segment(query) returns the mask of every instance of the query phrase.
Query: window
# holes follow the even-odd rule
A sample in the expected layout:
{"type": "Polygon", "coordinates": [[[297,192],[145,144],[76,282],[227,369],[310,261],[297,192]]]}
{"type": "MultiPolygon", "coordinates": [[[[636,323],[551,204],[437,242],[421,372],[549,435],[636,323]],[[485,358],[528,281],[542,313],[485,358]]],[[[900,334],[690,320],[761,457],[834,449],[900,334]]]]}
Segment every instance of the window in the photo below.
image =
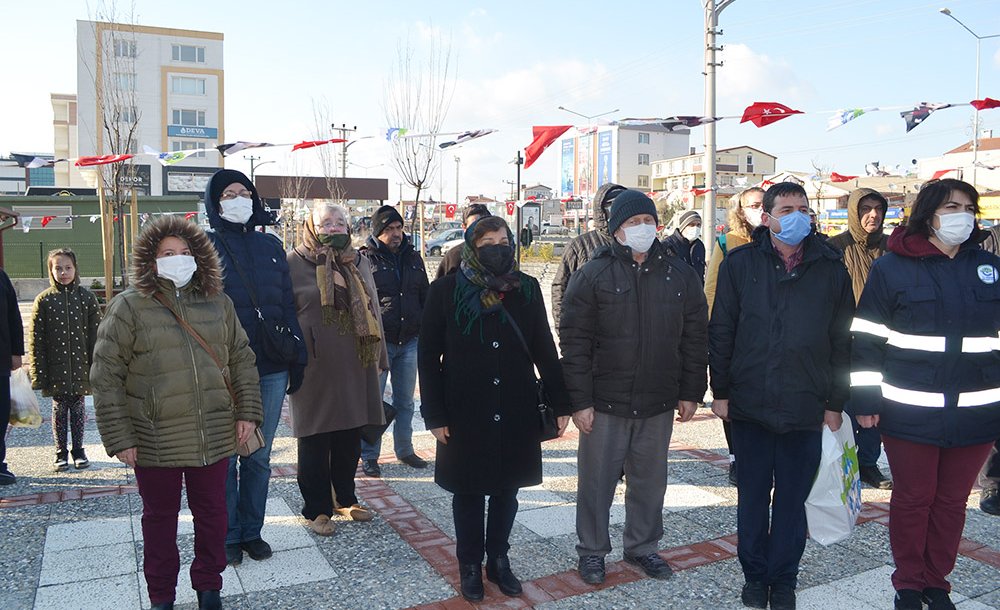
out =
{"type": "Polygon", "coordinates": [[[133,73],[115,73],[115,86],[120,90],[130,91],[135,90],[136,80],[136,75],[133,73]]]}
{"type": "Polygon", "coordinates": [[[197,110],[173,109],[171,125],[194,126],[205,126],[205,111],[197,110]]]}
{"type": "Polygon", "coordinates": [[[752,153],[748,153],[746,159],[746,173],[753,173],[754,171],[753,167],[754,165],[753,157],[752,153]]]}
{"type": "Polygon", "coordinates": [[[648,189],[649,183],[649,178],[648,176],[640,175],[639,177],[638,175],[638,180],[637,185],[640,187],[647,187],[648,189]]]}
{"type": "Polygon", "coordinates": [[[645,132],[638,132],[638,144],[650,144],[650,134],[645,132]]]}
{"type": "Polygon", "coordinates": [[[205,63],[205,48],[187,45],[180,45],[176,44],[172,46],[172,60],[177,61],[201,63],[205,63]]]}
{"type": "Polygon", "coordinates": [[[113,39],[114,53],[116,57],[136,58],[136,45],[135,41],[117,39],[113,39]]]}
{"type": "Polygon", "coordinates": [[[649,154],[645,153],[639,153],[638,156],[638,165],[649,165],[649,154]]]}
{"type": "Polygon", "coordinates": [[[130,124],[139,122],[139,114],[137,108],[133,106],[123,106],[121,107],[115,107],[111,109],[112,114],[118,116],[118,122],[130,124]]]}
{"type": "MultiPolygon", "coordinates": [[[[180,140],[174,140],[172,143],[172,151],[178,151],[199,150],[204,151],[206,147],[204,142],[200,142],[180,140]]],[[[205,158],[205,153],[201,152],[190,156],[192,157],[205,158]]]]}
{"type": "Polygon", "coordinates": [[[189,95],[206,95],[206,80],[202,78],[196,78],[175,76],[171,78],[171,93],[189,95]]]}

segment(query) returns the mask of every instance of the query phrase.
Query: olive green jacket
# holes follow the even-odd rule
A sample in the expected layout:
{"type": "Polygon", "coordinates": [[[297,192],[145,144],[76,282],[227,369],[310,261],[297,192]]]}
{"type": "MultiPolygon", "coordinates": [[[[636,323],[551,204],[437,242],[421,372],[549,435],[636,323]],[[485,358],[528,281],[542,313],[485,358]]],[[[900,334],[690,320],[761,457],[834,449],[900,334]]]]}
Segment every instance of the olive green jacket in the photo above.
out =
{"type": "Polygon", "coordinates": [[[34,303],[29,337],[30,345],[32,388],[42,391],[44,396],[63,395],[82,395],[91,393],[89,375],[98,326],[101,320],[100,307],[96,295],[79,285],[78,279],[69,285],[61,285],[51,278],[52,286],[39,294],[34,303]]]}

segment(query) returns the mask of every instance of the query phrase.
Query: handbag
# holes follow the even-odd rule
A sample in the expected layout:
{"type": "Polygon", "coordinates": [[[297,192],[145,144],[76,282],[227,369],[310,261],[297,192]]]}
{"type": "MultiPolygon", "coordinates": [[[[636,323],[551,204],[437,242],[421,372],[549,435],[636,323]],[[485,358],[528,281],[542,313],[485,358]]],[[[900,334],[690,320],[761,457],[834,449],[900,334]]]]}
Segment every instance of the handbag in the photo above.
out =
{"type": "Polygon", "coordinates": [[[298,359],[298,338],[284,321],[265,318],[260,309],[253,287],[246,277],[236,258],[221,234],[217,234],[247,291],[258,318],[257,328],[261,341],[262,351],[270,361],[285,364],[295,364],[298,359]]]}
{"type": "Polygon", "coordinates": [[[362,440],[371,445],[377,444],[396,416],[396,410],[392,405],[383,400],[382,403],[384,418],[384,424],[368,424],[361,427],[360,432],[362,440]]]}
{"type": "MultiPolygon", "coordinates": [[[[235,409],[238,402],[235,391],[230,380],[228,367],[224,366],[215,352],[188,322],[182,318],[161,293],[155,293],[154,298],[166,307],[174,316],[182,328],[190,334],[193,339],[205,350],[215,363],[222,374],[225,384],[230,395],[235,417],[235,409]]],[[[242,457],[247,457],[265,445],[265,440],[258,425],[246,442],[237,445],[236,453],[242,457]]]]}
{"type": "Polygon", "coordinates": [[[822,448],[821,459],[816,478],[805,504],[809,536],[821,545],[828,546],[848,538],[852,533],[861,509],[861,486],[856,445],[851,427],[846,420],[836,432],[824,425],[822,436],[822,448]]]}
{"type": "MultiPolygon", "coordinates": [[[[537,400],[536,400],[539,423],[540,442],[556,439],[559,435],[559,429],[558,420],[553,408],[548,403],[543,380],[536,378],[535,382],[536,386],[537,400]]],[[[528,356],[529,360],[533,362],[529,348],[523,335],[515,320],[501,305],[501,309],[518,338],[522,347],[528,356]]]]}

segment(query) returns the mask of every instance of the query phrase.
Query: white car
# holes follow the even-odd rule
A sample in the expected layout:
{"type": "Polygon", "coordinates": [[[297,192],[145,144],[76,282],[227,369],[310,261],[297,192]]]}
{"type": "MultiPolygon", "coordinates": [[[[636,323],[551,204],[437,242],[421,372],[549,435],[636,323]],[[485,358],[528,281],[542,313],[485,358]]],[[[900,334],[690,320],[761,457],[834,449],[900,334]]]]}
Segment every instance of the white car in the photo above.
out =
{"type": "Polygon", "coordinates": [[[446,242],[441,245],[441,254],[444,255],[448,253],[448,251],[455,247],[461,247],[465,242],[464,238],[460,239],[456,239],[452,240],[446,242]]]}

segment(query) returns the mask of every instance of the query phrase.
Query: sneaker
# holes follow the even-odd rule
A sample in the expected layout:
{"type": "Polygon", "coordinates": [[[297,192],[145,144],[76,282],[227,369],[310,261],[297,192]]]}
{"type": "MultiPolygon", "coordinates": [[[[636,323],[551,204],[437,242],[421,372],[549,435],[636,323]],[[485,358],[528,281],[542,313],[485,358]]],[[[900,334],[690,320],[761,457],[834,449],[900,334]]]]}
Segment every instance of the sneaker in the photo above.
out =
{"type": "Polygon", "coordinates": [[[359,504],[355,504],[349,507],[339,507],[335,508],[336,513],[342,516],[347,517],[355,521],[364,522],[371,521],[373,518],[372,512],[359,504]]]}
{"type": "Polygon", "coordinates": [[[381,469],[376,459],[362,459],[362,469],[366,476],[374,478],[381,478],[381,469]]]}
{"type": "Polygon", "coordinates": [[[886,477],[880,470],[876,464],[869,466],[860,466],[859,471],[861,481],[871,487],[877,489],[888,490],[892,490],[892,481],[886,477]]]}
{"type": "Polygon", "coordinates": [[[236,566],[242,564],[243,552],[241,545],[239,543],[225,544],[226,561],[227,565],[236,566]]]}
{"type": "Polygon", "coordinates": [[[922,592],[910,589],[902,589],[896,591],[894,599],[894,610],[923,610],[922,592]]]}
{"type": "Polygon", "coordinates": [[[415,454],[411,454],[405,457],[400,458],[400,462],[409,466],[416,469],[423,469],[428,467],[429,463],[415,454]]]}
{"type": "Polygon", "coordinates": [[[950,598],[949,592],[940,588],[929,587],[922,590],[922,601],[928,604],[928,610],[955,610],[956,607],[950,598]]]}
{"type": "Polygon", "coordinates": [[[588,555],[579,558],[578,569],[581,579],[586,583],[592,585],[598,585],[604,582],[606,573],[604,557],[595,555],[588,555]]]}
{"type": "Polygon", "coordinates": [[[2,470],[0,470],[0,485],[11,485],[16,483],[16,477],[8,470],[5,468],[2,470]]]}
{"type": "Polygon", "coordinates": [[[757,581],[747,581],[742,589],[741,596],[741,600],[744,606],[752,608],[757,608],[762,609],[767,608],[768,600],[768,587],[765,583],[757,581]]]}
{"type": "Polygon", "coordinates": [[[624,560],[629,563],[638,566],[651,578],[662,580],[670,579],[673,575],[672,570],[667,562],[662,559],[657,553],[650,553],[650,554],[639,556],[625,555],[624,560]]]}
{"type": "Polygon", "coordinates": [[[316,534],[322,536],[332,536],[335,531],[335,524],[330,521],[330,517],[326,515],[320,515],[312,520],[307,520],[308,527],[316,534]]]}
{"type": "Polygon", "coordinates": [[[770,588],[769,600],[771,610],[795,610],[796,606],[796,600],[794,588],[786,584],[773,584],[770,588]]]}
{"type": "Polygon", "coordinates": [[[81,456],[77,457],[74,457],[74,465],[76,469],[85,469],[89,467],[90,463],[86,456],[81,451],[81,456]]]}
{"type": "Polygon", "coordinates": [[[260,539],[240,543],[241,549],[246,551],[250,558],[256,561],[266,560],[272,556],[272,550],[269,544],[261,539],[260,539]]]}
{"type": "Polygon", "coordinates": [[[57,456],[54,467],[54,471],[59,472],[67,471],[69,469],[69,465],[66,456],[57,456]]]}
{"type": "Polygon", "coordinates": [[[737,461],[732,461],[729,466],[728,473],[728,478],[729,482],[733,487],[737,486],[737,461]]]}
{"type": "Polygon", "coordinates": [[[1000,495],[997,488],[986,488],[981,492],[980,505],[980,509],[984,512],[991,515],[1000,516],[1000,495]]]}

